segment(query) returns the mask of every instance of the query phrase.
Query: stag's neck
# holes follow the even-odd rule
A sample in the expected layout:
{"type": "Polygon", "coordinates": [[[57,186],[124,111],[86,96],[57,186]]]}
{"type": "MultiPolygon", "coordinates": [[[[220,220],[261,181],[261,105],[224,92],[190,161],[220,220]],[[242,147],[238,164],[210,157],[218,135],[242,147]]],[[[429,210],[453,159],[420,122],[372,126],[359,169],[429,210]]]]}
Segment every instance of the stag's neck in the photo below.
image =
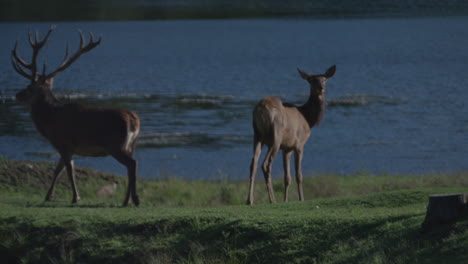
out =
{"type": "Polygon", "coordinates": [[[31,105],[31,114],[35,116],[38,115],[45,115],[49,114],[48,112],[61,107],[63,104],[56,98],[52,92],[47,92],[49,93],[41,94],[31,105]]]}
{"type": "Polygon", "coordinates": [[[57,112],[63,108],[63,104],[51,93],[49,93],[38,99],[31,104],[31,117],[36,127],[42,135],[46,136],[45,133],[45,128],[49,122],[53,122],[57,112]]]}
{"type": "Polygon", "coordinates": [[[298,108],[301,113],[309,124],[309,128],[314,126],[319,125],[323,117],[325,109],[325,96],[323,95],[311,95],[306,103],[298,108]]]}

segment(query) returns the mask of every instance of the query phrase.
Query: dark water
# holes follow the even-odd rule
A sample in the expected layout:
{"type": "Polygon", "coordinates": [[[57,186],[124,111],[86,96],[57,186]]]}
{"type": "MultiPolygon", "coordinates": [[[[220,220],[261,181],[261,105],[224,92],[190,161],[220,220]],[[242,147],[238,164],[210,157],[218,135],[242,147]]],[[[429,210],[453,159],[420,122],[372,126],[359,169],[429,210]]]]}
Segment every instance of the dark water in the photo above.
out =
{"type": "MultiPolygon", "coordinates": [[[[142,119],[142,130],[137,153],[140,177],[162,177],[175,175],[195,179],[218,179],[228,177],[232,179],[247,179],[252,150],[251,110],[257,101],[266,96],[280,96],[284,101],[300,104],[307,100],[308,86],[297,74],[296,66],[310,73],[322,73],[333,64],[337,64],[337,72],[329,82],[327,93],[328,105],[322,125],[312,129],[312,135],[306,147],[303,165],[305,174],[328,172],[349,174],[359,170],[389,174],[458,171],[467,169],[468,135],[468,17],[435,18],[355,19],[337,20],[281,19],[185,20],[134,22],[79,22],[59,23],[43,53],[49,69],[57,65],[63,57],[66,44],[69,40],[73,51],[79,40],[76,28],[103,34],[103,43],[90,53],[85,55],[55,80],[55,91],[65,100],[77,100],[87,104],[124,107],[136,111],[142,119]]],[[[0,138],[0,154],[14,159],[59,160],[52,147],[38,135],[33,126],[26,108],[15,103],[13,99],[15,92],[29,83],[14,71],[8,60],[16,39],[20,40],[20,54],[28,59],[31,52],[26,40],[29,27],[45,32],[50,24],[32,23],[1,23],[2,40],[0,46],[0,138]]],[[[124,168],[111,158],[77,158],[75,164],[125,174],[124,168]]],[[[282,175],[281,161],[278,157],[273,168],[275,177],[282,175]]]]}
{"type": "Polygon", "coordinates": [[[468,2],[464,0],[332,0],[296,0],[292,1],[276,0],[151,0],[86,0],[74,1],[52,0],[23,0],[19,1],[5,0],[0,0],[0,21],[77,21],[142,20],[181,19],[260,18],[296,17],[319,18],[345,18],[408,17],[441,16],[468,16],[468,2]]]}

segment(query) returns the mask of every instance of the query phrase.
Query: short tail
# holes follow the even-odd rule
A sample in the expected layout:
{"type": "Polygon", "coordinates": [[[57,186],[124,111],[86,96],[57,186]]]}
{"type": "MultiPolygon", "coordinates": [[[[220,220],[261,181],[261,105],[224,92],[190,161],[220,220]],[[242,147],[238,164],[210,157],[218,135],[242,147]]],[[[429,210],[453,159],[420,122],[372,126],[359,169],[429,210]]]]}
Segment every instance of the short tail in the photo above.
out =
{"type": "Polygon", "coordinates": [[[269,138],[273,132],[274,121],[280,110],[270,106],[266,104],[261,100],[254,109],[253,114],[253,125],[254,133],[260,138],[269,138]]]}

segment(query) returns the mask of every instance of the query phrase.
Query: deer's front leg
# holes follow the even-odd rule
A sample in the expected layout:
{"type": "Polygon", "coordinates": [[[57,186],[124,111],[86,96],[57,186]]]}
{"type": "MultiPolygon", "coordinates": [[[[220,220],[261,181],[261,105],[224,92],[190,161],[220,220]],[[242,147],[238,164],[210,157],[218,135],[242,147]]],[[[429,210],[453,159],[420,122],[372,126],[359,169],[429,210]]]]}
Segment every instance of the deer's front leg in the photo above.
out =
{"type": "Polygon", "coordinates": [[[300,201],[304,201],[304,197],[302,183],[303,182],[302,167],[303,149],[299,149],[295,151],[295,163],[296,175],[296,179],[298,187],[298,191],[299,199],[300,201]]]}
{"type": "Polygon", "coordinates": [[[285,190],[284,193],[284,201],[287,202],[288,200],[288,192],[291,181],[290,166],[290,159],[292,152],[290,151],[285,151],[284,149],[283,154],[283,159],[284,177],[285,190]]]}
{"type": "Polygon", "coordinates": [[[61,158],[54,171],[53,180],[52,178],[52,183],[48,191],[46,196],[45,201],[51,201],[55,199],[54,194],[56,182],[60,176],[61,176],[65,166],[65,164],[62,158],[61,158]]]}
{"type": "Polygon", "coordinates": [[[77,189],[75,176],[74,171],[74,164],[73,160],[69,159],[65,161],[65,165],[67,170],[67,173],[69,177],[72,189],[73,195],[72,203],[77,203],[80,199],[80,197],[77,189]]]}

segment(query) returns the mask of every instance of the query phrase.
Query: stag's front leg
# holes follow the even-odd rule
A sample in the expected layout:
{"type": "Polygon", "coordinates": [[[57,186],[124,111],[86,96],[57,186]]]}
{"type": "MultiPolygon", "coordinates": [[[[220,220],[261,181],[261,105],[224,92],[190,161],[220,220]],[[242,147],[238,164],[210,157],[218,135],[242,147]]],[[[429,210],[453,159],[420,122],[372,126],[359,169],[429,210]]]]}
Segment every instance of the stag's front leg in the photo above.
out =
{"type": "Polygon", "coordinates": [[[61,176],[64,170],[65,164],[62,158],[61,158],[54,171],[53,180],[52,178],[52,183],[48,191],[46,196],[45,201],[50,201],[54,199],[54,194],[56,183],[56,182],[61,176]]]}
{"type": "Polygon", "coordinates": [[[292,152],[290,151],[283,150],[283,160],[284,178],[285,189],[284,194],[284,201],[287,202],[288,200],[288,190],[291,182],[290,165],[290,160],[292,152]]]}
{"type": "Polygon", "coordinates": [[[65,160],[65,164],[67,171],[71,184],[73,195],[72,203],[76,203],[81,200],[77,189],[75,176],[74,171],[74,164],[73,160],[69,159],[67,160],[65,160]]]}
{"type": "Polygon", "coordinates": [[[303,182],[302,167],[303,149],[299,149],[295,151],[295,163],[296,175],[296,179],[298,187],[298,193],[299,199],[300,201],[304,201],[304,197],[302,183],[303,182]]]}

